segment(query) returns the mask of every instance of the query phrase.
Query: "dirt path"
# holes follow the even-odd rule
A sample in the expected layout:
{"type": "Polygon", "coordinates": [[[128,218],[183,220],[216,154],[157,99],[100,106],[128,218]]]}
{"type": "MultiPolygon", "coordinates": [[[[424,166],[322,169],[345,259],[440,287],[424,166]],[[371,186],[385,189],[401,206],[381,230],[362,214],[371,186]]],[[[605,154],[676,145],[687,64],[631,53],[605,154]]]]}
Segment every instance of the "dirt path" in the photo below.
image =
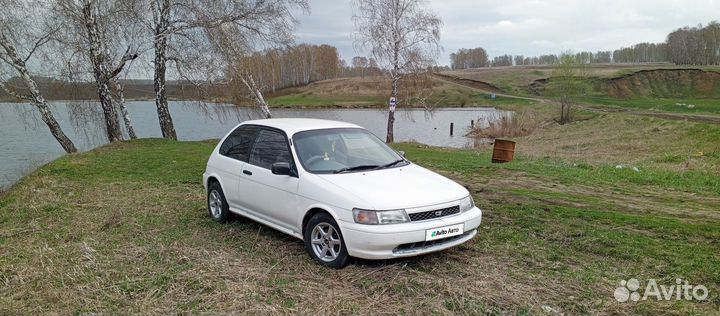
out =
{"type": "MultiPolygon", "coordinates": [[[[667,112],[646,111],[633,109],[591,104],[580,104],[577,106],[581,109],[593,112],[602,113],[620,112],[634,115],[655,117],[664,119],[685,121],[714,124],[720,124],[720,116],[710,115],[690,114],[667,112]]],[[[552,104],[557,103],[553,100],[537,97],[526,97],[506,94],[498,87],[486,82],[464,78],[460,78],[452,76],[433,73],[434,78],[442,81],[472,89],[487,93],[494,93],[498,96],[535,101],[535,102],[552,104]]]]}

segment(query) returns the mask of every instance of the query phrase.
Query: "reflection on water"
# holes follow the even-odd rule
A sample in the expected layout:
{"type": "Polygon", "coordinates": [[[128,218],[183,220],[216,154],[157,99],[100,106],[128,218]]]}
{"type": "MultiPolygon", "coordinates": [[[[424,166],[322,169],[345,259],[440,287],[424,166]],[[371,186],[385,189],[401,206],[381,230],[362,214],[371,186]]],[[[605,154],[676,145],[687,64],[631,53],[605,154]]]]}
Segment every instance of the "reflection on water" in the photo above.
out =
{"type": "MultiPolygon", "coordinates": [[[[61,156],[64,152],[51,135],[34,108],[29,104],[0,103],[0,187],[5,187],[42,164],[61,156]]],[[[472,109],[454,108],[436,110],[429,112],[422,110],[401,110],[396,113],[395,130],[395,140],[399,142],[414,141],[434,146],[461,147],[473,146],[476,140],[463,136],[469,131],[471,120],[481,127],[507,113],[495,109],[479,108],[472,109]],[[454,137],[449,135],[450,123],[454,123],[454,137]]],[[[240,108],[229,105],[217,104],[202,105],[196,101],[170,102],[170,109],[179,140],[199,140],[219,138],[240,122],[261,117],[255,108],[240,108]]],[[[106,144],[102,113],[96,102],[76,102],[68,103],[58,102],[51,105],[52,110],[63,129],[82,152],[106,144]]],[[[299,117],[328,119],[350,122],[364,127],[384,140],[386,132],[387,114],[384,110],[372,109],[272,109],[274,117],[283,118],[299,117]]],[[[154,101],[138,101],[127,104],[138,138],[161,137],[154,101]]]]}

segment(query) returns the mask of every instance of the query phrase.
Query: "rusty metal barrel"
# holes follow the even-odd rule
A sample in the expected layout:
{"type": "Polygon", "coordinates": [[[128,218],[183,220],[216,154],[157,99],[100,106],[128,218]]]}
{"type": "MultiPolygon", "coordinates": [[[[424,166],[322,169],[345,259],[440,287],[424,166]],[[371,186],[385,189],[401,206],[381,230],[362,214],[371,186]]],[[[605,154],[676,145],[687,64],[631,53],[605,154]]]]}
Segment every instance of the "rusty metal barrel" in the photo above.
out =
{"type": "Polygon", "coordinates": [[[492,159],[492,163],[504,163],[512,161],[514,157],[515,147],[516,143],[513,141],[500,139],[496,139],[494,143],[492,159]]]}

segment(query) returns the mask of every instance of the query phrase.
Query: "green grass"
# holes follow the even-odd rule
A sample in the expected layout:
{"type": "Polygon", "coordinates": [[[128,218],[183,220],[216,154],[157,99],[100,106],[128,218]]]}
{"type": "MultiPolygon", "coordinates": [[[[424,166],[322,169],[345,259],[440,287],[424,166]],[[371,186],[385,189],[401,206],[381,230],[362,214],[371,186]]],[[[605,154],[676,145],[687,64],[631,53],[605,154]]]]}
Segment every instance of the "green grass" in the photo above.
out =
{"type": "MultiPolygon", "coordinates": [[[[66,156],[36,170],[0,197],[0,314],[126,314],[226,314],[230,313],[257,314],[542,314],[544,304],[566,314],[716,314],[720,280],[720,215],[717,208],[720,180],[711,174],[641,166],[641,173],[604,164],[568,163],[556,158],[531,158],[520,154],[513,163],[491,164],[489,151],[439,149],[417,144],[394,144],[414,162],[437,171],[468,187],[485,216],[476,239],[456,248],[426,256],[386,261],[357,261],[344,270],[329,270],[314,263],[304,252],[302,242],[242,218],[225,225],[216,224],[207,216],[201,178],[208,156],[216,142],[180,142],[150,139],[112,144],[90,152],[66,156]],[[661,302],[650,300],[631,304],[614,302],[612,294],[619,281],[633,277],[643,280],[654,278],[661,284],[672,284],[677,277],[710,288],[709,302],[661,302]]],[[[657,155],[671,164],[680,161],[678,157],[657,155]]]]}
{"type": "Polygon", "coordinates": [[[675,99],[653,98],[644,98],[622,99],[607,97],[602,97],[589,96],[578,98],[579,101],[585,103],[626,108],[679,113],[696,114],[720,114],[720,100],[716,99],[675,99]]]}
{"type": "MultiPolygon", "coordinates": [[[[503,170],[518,172],[534,176],[551,179],[555,183],[564,184],[599,185],[606,187],[628,185],[655,186],[662,189],[690,192],[703,192],[720,196],[720,179],[717,175],[699,170],[682,172],[661,169],[654,166],[649,168],[641,167],[641,171],[637,172],[629,168],[618,169],[613,165],[597,165],[569,163],[557,159],[547,158],[537,159],[519,156],[515,163],[504,165],[490,164],[491,152],[463,151],[452,151],[452,160],[447,160],[448,150],[437,149],[430,151],[422,151],[422,158],[423,164],[435,168],[462,173],[473,172],[488,175],[503,170]]],[[[414,152],[417,146],[409,145],[398,145],[399,149],[408,152],[414,152]]]]}

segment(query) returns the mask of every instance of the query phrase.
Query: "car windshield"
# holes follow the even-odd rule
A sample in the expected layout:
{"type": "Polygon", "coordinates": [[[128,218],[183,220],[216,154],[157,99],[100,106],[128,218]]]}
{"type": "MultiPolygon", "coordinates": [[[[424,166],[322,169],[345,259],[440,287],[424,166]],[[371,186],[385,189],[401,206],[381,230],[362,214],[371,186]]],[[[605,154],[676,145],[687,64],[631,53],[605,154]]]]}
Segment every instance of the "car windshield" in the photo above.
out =
{"type": "Polygon", "coordinates": [[[315,173],[336,173],[382,169],[397,166],[402,166],[408,164],[400,155],[371,133],[361,128],[337,128],[335,129],[326,129],[305,131],[297,133],[293,136],[294,145],[299,159],[305,170],[315,173]]]}

